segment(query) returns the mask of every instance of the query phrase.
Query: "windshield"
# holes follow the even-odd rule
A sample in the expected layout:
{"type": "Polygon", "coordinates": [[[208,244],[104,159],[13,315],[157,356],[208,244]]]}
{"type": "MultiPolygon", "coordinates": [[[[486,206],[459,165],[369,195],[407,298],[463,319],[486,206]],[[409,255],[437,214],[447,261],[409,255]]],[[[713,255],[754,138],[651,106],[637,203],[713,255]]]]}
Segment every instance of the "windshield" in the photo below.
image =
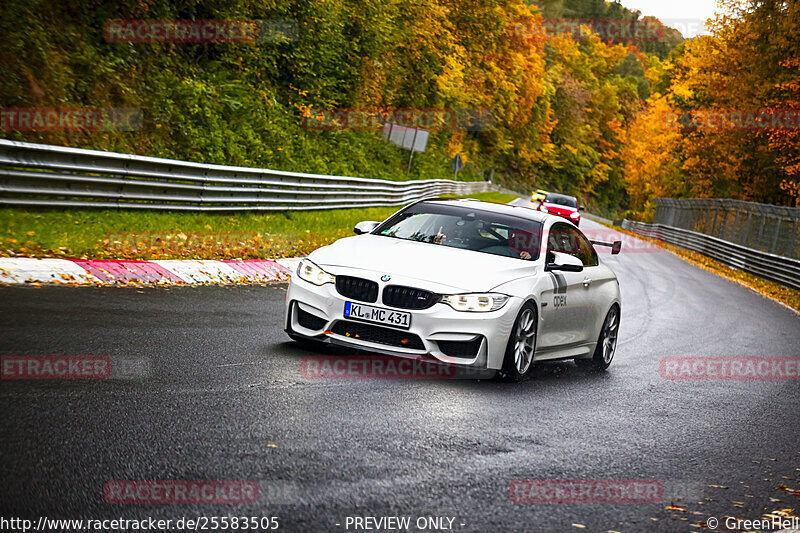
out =
{"type": "Polygon", "coordinates": [[[577,208],[577,200],[573,197],[563,195],[551,194],[545,198],[545,203],[549,203],[568,207],[577,208]]]}
{"type": "Polygon", "coordinates": [[[539,250],[542,231],[542,224],[532,220],[476,209],[472,206],[438,204],[422,202],[414,205],[392,217],[378,227],[373,233],[384,236],[462,249],[489,254],[526,260],[536,260],[539,256],[539,250]]]}

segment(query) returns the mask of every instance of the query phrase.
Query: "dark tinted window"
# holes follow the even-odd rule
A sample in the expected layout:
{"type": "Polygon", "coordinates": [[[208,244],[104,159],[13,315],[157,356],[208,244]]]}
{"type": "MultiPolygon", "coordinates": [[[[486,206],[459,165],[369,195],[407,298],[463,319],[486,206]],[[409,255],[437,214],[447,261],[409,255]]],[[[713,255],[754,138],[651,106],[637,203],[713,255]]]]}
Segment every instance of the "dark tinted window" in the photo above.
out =
{"type": "Polygon", "coordinates": [[[568,207],[576,208],[578,207],[577,200],[573,197],[557,194],[550,194],[546,196],[545,202],[568,207]]]}
{"type": "Polygon", "coordinates": [[[541,222],[478,209],[473,205],[421,202],[409,207],[390,218],[372,232],[377,235],[457,248],[507,257],[520,258],[523,252],[528,252],[531,261],[538,259],[542,230],[541,222]]]}
{"type": "MultiPolygon", "coordinates": [[[[565,224],[554,224],[551,229],[548,238],[548,242],[547,253],[554,252],[559,252],[568,254],[580,259],[585,267],[596,266],[599,264],[597,254],[589,241],[580,231],[573,227],[565,224]]],[[[547,257],[548,262],[552,261],[552,257],[547,257]]]]}

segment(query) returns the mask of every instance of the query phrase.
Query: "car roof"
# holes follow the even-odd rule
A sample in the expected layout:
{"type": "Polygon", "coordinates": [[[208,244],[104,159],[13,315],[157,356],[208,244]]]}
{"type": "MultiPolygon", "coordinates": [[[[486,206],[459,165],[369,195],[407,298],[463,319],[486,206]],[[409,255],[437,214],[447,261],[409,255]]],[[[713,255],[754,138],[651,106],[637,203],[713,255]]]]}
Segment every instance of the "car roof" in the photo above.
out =
{"type": "Polygon", "coordinates": [[[534,210],[527,207],[490,202],[481,201],[473,199],[447,198],[437,198],[433,199],[422,200],[417,203],[457,204],[466,208],[470,208],[517,217],[539,222],[544,222],[548,219],[549,215],[534,210]]]}
{"type": "Polygon", "coordinates": [[[569,199],[577,201],[577,198],[573,196],[566,195],[558,193],[548,193],[548,197],[559,198],[569,199]]]}

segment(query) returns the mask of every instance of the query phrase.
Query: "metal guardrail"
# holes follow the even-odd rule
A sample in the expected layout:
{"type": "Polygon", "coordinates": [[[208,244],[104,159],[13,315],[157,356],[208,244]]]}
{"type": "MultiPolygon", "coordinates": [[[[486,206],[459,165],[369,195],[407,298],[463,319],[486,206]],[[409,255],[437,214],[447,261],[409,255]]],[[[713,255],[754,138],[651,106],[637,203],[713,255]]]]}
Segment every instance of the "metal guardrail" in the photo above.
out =
{"type": "Polygon", "coordinates": [[[767,253],[697,232],[661,224],[647,224],[639,222],[623,220],[622,228],[641,235],[658,239],[703,254],[728,265],[763,278],[775,282],[800,291],[800,260],[780,256],[767,253]]]}
{"type": "Polygon", "coordinates": [[[596,222],[608,225],[612,225],[613,221],[596,215],[589,213],[585,212],[582,214],[582,218],[584,218],[596,222]]]}
{"type": "Polygon", "coordinates": [[[712,236],[747,247],[778,255],[800,259],[800,240],[798,240],[798,225],[800,221],[800,209],[728,199],[675,199],[659,198],[655,200],[657,206],[654,218],[654,223],[693,231],[712,236]]]}
{"type": "Polygon", "coordinates": [[[211,211],[278,210],[307,210],[401,205],[422,198],[450,194],[463,195],[500,189],[489,182],[461,182],[449,180],[396,181],[278,171],[265,169],[204,164],[134,155],[19,142],[0,139],[0,204],[19,206],[49,206],[211,211]]]}

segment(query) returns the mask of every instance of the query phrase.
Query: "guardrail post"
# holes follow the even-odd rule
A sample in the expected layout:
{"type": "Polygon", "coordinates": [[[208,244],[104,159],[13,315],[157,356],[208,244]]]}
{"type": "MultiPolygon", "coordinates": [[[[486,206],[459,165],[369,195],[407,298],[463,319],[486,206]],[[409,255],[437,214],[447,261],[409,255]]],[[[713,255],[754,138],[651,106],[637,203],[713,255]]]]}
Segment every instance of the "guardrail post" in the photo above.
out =
{"type": "Polygon", "coordinates": [[[715,207],[714,212],[713,222],[712,223],[711,230],[708,234],[713,236],[715,236],[714,235],[716,228],[717,219],[719,208],[715,207]]]}
{"type": "Polygon", "coordinates": [[[748,211],[747,214],[747,219],[745,231],[745,234],[742,242],[746,246],[748,246],[751,226],[752,216],[752,212],[748,211]]]}
{"type": "Polygon", "coordinates": [[[776,227],[771,248],[769,253],[776,253],[777,246],[778,242],[779,232],[782,222],[782,217],[776,216],[777,220],[776,227]]]}
{"type": "Polygon", "coordinates": [[[702,222],[695,227],[690,229],[706,234],[710,233],[709,232],[708,227],[712,219],[710,215],[710,211],[706,209],[705,210],[702,206],[698,206],[699,214],[699,220],[702,222]]]}
{"type": "Polygon", "coordinates": [[[726,228],[728,215],[728,211],[726,207],[722,207],[723,212],[720,224],[719,233],[718,238],[724,239],[725,232],[726,228]]]}
{"type": "Polygon", "coordinates": [[[766,216],[762,213],[761,212],[760,217],[761,220],[757,239],[757,246],[759,249],[763,238],[764,229],[765,229],[766,216]]]}

